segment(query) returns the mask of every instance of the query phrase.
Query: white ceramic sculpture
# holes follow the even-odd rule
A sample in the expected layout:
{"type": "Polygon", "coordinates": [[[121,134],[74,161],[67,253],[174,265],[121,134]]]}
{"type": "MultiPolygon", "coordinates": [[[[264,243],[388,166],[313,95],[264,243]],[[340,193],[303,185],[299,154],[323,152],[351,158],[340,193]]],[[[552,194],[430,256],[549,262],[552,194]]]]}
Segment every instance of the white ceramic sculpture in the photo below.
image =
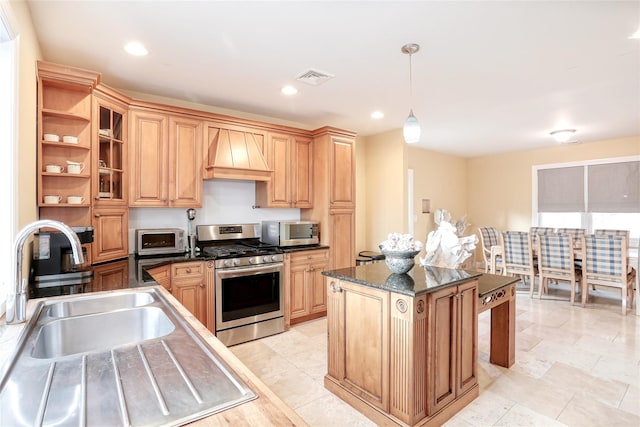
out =
{"type": "Polygon", "coordinates": [[[438,225],[438,229],[430,232],[427,237],[425,248],[426,256],[420,259],[420,264],[423,265],[450,268],[458,268],[473,252],[478,242],[478,237],[474,234],[467,236],[459,237],[464,231],[468,225],[464,216],[453,224],[451,222],[451,216],[448,211],[441,209],[437,209],[434,214],[435,221],[438,225]]]}

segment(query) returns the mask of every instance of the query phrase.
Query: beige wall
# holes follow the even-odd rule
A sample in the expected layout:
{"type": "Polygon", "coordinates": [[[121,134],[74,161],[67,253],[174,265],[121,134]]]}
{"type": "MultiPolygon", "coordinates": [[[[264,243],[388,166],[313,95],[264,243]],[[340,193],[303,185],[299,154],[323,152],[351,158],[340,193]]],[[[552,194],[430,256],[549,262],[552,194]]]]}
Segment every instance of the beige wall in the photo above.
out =
{"type": "Polygon", "coordinates": [[[357,198],[356,203],[356,253],[364,250],[377,251],[378,243],[386,239],[387,234],[393,232],[406,232],[407,222],[405,147],[400,130],[366,137],[359,138],[356,147],[357,198]]]}
{"type": "MultiPolygon", "coordinates": [[[[408,168],[414,171],[414,231],[414,237],[424,243],[429,232],[436,228],[433,212],[437,209],[446,209],[451,213],[452,219],[456,220],[467,214],[467,159],[412,146],[407,146],[408,168]],[[427,214],[422,214],[422,199],[430,199],[431,213],[427,214]]],[[[470,228],[467,232],[471,232],[470,228]]]]}
{"type": "Polygon", "coordinates": [[[36,160],[37,96],[36,61],[42,58],[39,44],[35,32],[27,4],[23,1],[11,1],[10,5],[18,26],[19,51],[18,100],[18,146],[16,172],[17,178],[16,200],[17,204],[17,224],[19,228],[32,221],[37,219],[36,192],[36,160]]]}
{"type": "Polygon", "coordinates": [[[467,213],[466,198],[466,159],[411,146],[404,143],[401,129],[392,131],[358,139],[356,158],[357,167],[356,234],[356,253],[365,250],[377,250],[377,245],[387,237],[388,233],[395,232],[405,233],[409,231],[407,170],[412,168],[414,172],[413,210],[415,238],[424,242],[429,231],[434,228],[433,214],[421,214],[421,199],[426,198],[431,200],[432,212],[437,208],[448,209],[456,220],[467,213]]]}
{"type": "MultiPolygon", "coordinates": [[[[548,148],[499,154],[468,159],[467,182],[469,217],[475,231],[480,226],[494,226],[499,229],[528,230],[532,220],[532,166],[537,165],[640,155],[640,136],[631,137],[588,143],[568,145],[560,145],[548,148]]],[[[476,260],[480,259],[477,251],[476,260]]]]}

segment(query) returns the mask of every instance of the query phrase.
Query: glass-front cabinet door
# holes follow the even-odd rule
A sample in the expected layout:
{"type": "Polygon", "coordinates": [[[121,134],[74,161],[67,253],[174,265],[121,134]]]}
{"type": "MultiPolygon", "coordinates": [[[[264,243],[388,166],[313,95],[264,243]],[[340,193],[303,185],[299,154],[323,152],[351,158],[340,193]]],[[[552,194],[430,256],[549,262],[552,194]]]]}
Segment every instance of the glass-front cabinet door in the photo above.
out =
{"type": "Polygon", "coordinates": [[[97,172],[94,187],[95,194],[94,198],[97,204],[116,205],[126,205],[127,201],[126,170],[127,159],[126,155],[127,123],[126,108],[97,97],[96,110],[97,144],[95,151],[94,158],[97,168],[97,172]]]}

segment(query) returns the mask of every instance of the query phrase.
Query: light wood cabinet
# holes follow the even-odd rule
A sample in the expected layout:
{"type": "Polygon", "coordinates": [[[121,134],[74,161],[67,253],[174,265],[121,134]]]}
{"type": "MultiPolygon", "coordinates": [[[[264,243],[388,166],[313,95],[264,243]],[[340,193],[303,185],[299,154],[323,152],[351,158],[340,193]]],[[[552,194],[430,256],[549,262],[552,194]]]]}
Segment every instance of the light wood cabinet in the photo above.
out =
{"type": "Polygon", "coordinates": [[[328,356],[328,372],[325,378],[325,387],[381,425],[386,425],[399,420],[404,424],[434,426],[441,425],[478,395],[477,374],[477,315],[478,281],[473,279],[458,285],[451,285],[435,292],[412,296],[325,276],[327,296],[328,356]]]}
{"type": "Polygon", "coordinates": [[[334,269],[355,266],[355,134],[334,128],[326,127],[314,132],[313,147],[314,168],[313,173],[313,208],[301,210],[301,218],[305,220],[313,220],[320,222],[320,243],[330,247],[330,260],[329,269],[334,269]]]}
{"type": "Polygon", "coordinates": [[[128,106],[100,91],[95,91],[94,96],[94,113],[93,122],[96,128],[95,133],[91,165],[86,165],[94,176],[92,193],[94,206],[127,206],[128,194],[128,154],[127,137],[128,133],[127,114],[128,106]]]}
{"type": "Polygon", "coordinates": [[[126,207],[120,208],[115,207],[113,208],[93,208],[93,218],[92,225],[94,229],[94,241],[92,244],[92,261],[95,263],[100,263],[117,259],[128,257],[129,253],[128,248],[128,210],[126,207]]]}
{"type": "Polygon", "coordinates": [[[256,205],[260,207],[289,208],[311,208],[313,204],[313,142],[311,138],[280,133],[270,133],[265,146],[265,158],[272,171],[270,181],[256,181],[256,205]]]}
{"type": "Polygon", "coordinates": [[[202,207],[202,150],[203,124],[201,120],[144,109],[131,109],[131,132],[130,166],[132,181],[129,205],[137,207],[202,207]]]}
{"type": "Polygon", "coordinates": [[[215,333],[214,298],[214,266],[213,261],[190,261],[188,262],[178,262],[171,264],[166,264],[147,269],[152,278],[166,289],[205,326],[211,331],[215,333]]]}
{"type": "Polygon", "coordinates": [[[326,293],[322,272],[327,269],[329,262],[329,249],[319,249],[288,253],[285,257],[285,293],[289,296],[288,315],[285,320],[285,324],[294,324],[320,317],[326,316],[326,293]]]}
{"type": "Polygon", "coordinates": [[[107,291],[121,289],[125,289],[129,287],[129,260],[122,260],[92,267],[93,279],[90,292],[107,291]]]}
{"type": "Polygon", "coordinates": [[[328,329],[328,376],[342,387],[375,407],[388,413],[389,401],[389,292],[327,277],[328,329]]]}
{"type": "Polygon", "coordinates": [[[477,307],[478,295],[477,282],[471,282],[455,287],[448,288],[429,294],[429,322],[430,332],[433,337],[429,342],[428,357],[427,365],[432,373],[429,383],[430,395],[428,414],[433,414],[457,399],[461,395],[477,384],[477,307]]]}

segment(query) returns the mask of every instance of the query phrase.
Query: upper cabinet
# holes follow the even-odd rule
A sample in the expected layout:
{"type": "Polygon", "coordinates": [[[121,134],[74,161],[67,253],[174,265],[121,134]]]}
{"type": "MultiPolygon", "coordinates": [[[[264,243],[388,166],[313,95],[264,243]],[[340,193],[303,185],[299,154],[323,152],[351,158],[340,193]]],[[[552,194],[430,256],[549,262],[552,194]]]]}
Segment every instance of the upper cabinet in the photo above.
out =
{"type": "Polygon", "coordinates": [[[132,109],[130,127],[130,158],[131,180],[129,205],[139,207],[202,207],[202,152],[203,124],[201,120],[179,115],[174,115],[147,109],[132,109]]]}
{"type": "Polygon", "coordinates": [[[95,174],[93,196],[96,206],[126,206],[128,195],[128,155],[127,138],[128,134],[127,115],[127,105],[119,102],[106,94],[96,91],[94,104],[95,144],[92,163],[95,174]]]}
{"type": "Polygon", "coordinates": [[[87,226],[91,224],[91,175],[90,171],[92,140],[91,128],[92,112],[92,92],[99,79],[99,75],[88,71],[38,62],[38,146],[37,166],[38,170],[37,201],[40,217],[62,221],[71,226],[87,226]]]}
{"type": "Polygon", "coordinates": [[[256,182],[256,205],[260,207],[287,208],[309,208],[313,206],[313,147],[311,138],[281,133],[269,133],[265,148],[265,156],[267,163],[272,170],[270,180],[256,182]]]}

